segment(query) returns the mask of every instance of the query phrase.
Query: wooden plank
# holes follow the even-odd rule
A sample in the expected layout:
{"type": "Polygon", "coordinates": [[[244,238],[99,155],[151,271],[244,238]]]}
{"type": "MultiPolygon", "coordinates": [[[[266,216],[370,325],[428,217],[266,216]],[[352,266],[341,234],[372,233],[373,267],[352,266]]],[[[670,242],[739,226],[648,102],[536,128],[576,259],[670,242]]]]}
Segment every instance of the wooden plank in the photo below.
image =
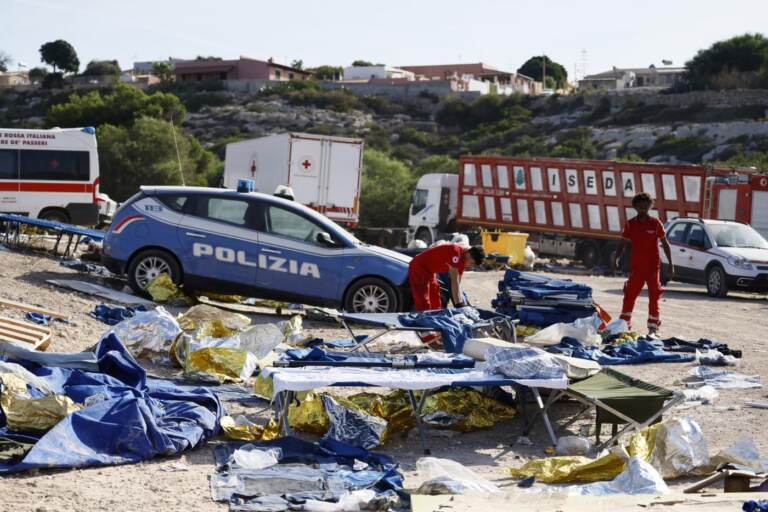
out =
{"type": "Polygon", "coordinates": [[[17,332],[35,335],[46,334],[50,329],[38,325],[3,317],[0,317],[0,325],[9,330],[17,332]]]}
{"type": "Polygon", "coordinates": [[[14,319],[0,317],[0,341],[3,341],[17,344],[32,345],[32,350],[45,351],[50,344],[52,336],[51,330],[45,327],[32,324],[28,324],[14,319]]]}
{"type": "Polygon", "coordinates": [[[24,311],[39,313],[63,320],[68,320],[69,316],[62,313],[35,306],[0,298],[0,306],[4,306],[23,310],[24,311]]]}

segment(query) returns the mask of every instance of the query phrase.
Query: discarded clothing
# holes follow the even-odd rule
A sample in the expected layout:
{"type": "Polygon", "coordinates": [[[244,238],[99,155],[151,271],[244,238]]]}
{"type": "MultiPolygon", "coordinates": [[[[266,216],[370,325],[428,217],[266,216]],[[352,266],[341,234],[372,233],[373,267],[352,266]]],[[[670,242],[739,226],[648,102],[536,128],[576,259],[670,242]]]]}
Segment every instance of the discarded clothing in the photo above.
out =
{"type": "Polygon", "coordinates": [[[326,434],[327,438],[357,446],[367,449],[371,449],[381,444],[382,437],[387,427],[387,422],[382,419],[352,408],[343,406],[331,397],[324,394],[321,399],[329,420],[329,428],[326,434]]]}
{"type": "Polygon", "coordinates": [[[399,319],[403,325],[411,327],[422,327],[433,328],[441,333],[443,342],[446,352],[461,353],[466,340],[473,337],[473,326],[481,322],[480,316],[477,310],[470,307],[465,308],[441,310],[400,315],[399,319]]]}
{"type": "Polygon", "coordinates": [[[499,291],[503,291],[508,288],[518,290],[524,295],[529,298],[538,299],[556,296],[560,297],[567,296],[578,299],[588,299],[592,297],[592,290],[589,286],[576,283],[570,280],[560,280],[549,277],[531,273],[508,269],[503,278],[499,283],[499,291]]]}
{"type": "Polygon", "coordinates": [[[61,266],[74,270],[91,274],[107,277],[113,276],[113,274],[104,266],[92,263],[88,263],[81,260],[74,260],[71,259],[67,260],[62,260],[60,263],[61,266]]]}
{"type": "Polygon", "coordinates": [[[232,443],[217,447],[214,451],[218,471],[210,477],[211,498],[220,502],[229,502],[231,510],[290,510],[290,503],[299,500],[316,500],[336,503],[348,492],[364,489],[372,489],[377,495],[395,492],[404,496],[402,476],[398,473],[398,464],[388,456],[371,452],[359,447],[324,438],[317,443],[308,443],[292,436],[265,442],[253,443],[248,449],[279,449],[281,453],[280,463],[263,469],[249,469],[241,467],[235,460],[235,451],[243,447],[243,443],[232,443]]]}
{"type": "Polygon", "coordinates": [[[25,319],[34,323],[45,326],[49,325],[53,318],[44,314],[32,312],[27,312],[25,315],[25,319]]]}
{"type": "Polygon", "coordinates": [[[565,377],[566,373],[561,364],[556,360],[554,356],[538,348],[533,347],[525,348],[502,348],[494,346],[488,349],[485,357],[489,370],[513,379],[556,379],[565,377]]]}
{"type": "Polygon", "coordinates": [[[596,361],[601,365],[639,364],[649,362],[690,362],[694,360],[694,355],[668,352],[663,349],[663,345],[659,340],[647,339],[639,339],[633,342],[627,342],[616,345],[604,345],[600,347],[584,347],[578,340],[565,336],[558,345],[549,348],[550,351],[574,357],[596,361]]]}
{"type": "Polygon", "coordinates": [[[428,352],[424,354],[411,354],[399,355],[369,352],[363,353],[326,351],[318,348],[310,349],[291,349],[286,351],[274,366],[315,366],[326,363],[330,366],[410,368],[473,368],[476,362],[470,357],[460,354],[449,354],[442,352],[428,352]]]}
{"type": "Polygon", "coordinates": [[[115,325],[125,320],[134,316],[136,312],[142,311],[146,311],[146,307],[140,306],[134,308],[105,304],[101,304],[96,306],[89,316],[109,325],[115,325]]]}
{"type": "Polygon", "coordinates": [[[690,341],[674,337],[662,340],[665,350],[673,352],[679,352],[694,353],[698,351],[716,350],[724,355],[730,355],[738,358],[742,358],[742,351],[729,348],[727,344],[702,338],[697,341],[690,341]]]}
{"type": "Polygon", "coordinates": [[[742,510],[744,512],[768,512],[768,500],[760,500],[758,501],[754,500],[750,500],[743,503],[742,510]]]}
{"type": "MultiPolygon", "coordinates": [[[[148,459],[158,455],[171,455],[199,445],[219,431],[218,421],[221,416],[221,406],[215,395],[202,388],[191,390],[178,387],[167,381],[147,378],[145,371],[138,365],[115,335],[110,333],[99,342],[93,355],[97,362],[97,371],[86,372],[74,369],[40,366],[20,358],[15,361],[44,381],[54,394],[64,396],[77,404],[85,404],[84,408],[69,414],[44,434],[33,434],[25,432],[23,440],[35,444],[18,463],[0,463],[0,473],[11,473],[37,468],[61,468],[130,463],[148,459]]],[[[3,419],[0,437],[19,439],[3,419]]]]}
{"type": "Polygon", "coordinates": [[[761,388],[762,384],[758,376],[750,376],[739,373],[726,370],[718,370],[705,366],[700,365],[689,370],[689,374],[694,380],[711,386],[717,389],[740,389],[761,388]]]}

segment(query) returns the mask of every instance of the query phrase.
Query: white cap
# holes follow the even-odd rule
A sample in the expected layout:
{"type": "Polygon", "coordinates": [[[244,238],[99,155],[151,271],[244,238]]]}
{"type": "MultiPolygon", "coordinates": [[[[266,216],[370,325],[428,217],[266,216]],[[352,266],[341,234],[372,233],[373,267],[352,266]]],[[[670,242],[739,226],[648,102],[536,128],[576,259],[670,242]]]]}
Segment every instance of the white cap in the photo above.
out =
{"type": "Polygon", "coordinates": [[[278,185],[274,192],[274,195],[277,196],[290,198],[292,201],[295,197],[292,188],[286,185],[278,185]]]}

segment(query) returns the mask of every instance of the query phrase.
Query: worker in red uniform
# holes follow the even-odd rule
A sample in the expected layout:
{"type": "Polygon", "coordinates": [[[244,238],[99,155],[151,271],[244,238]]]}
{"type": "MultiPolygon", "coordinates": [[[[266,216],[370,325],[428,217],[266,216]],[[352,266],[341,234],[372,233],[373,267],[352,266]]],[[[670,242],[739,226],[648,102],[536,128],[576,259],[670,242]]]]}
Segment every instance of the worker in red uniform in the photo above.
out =
{"type": "Polygon", "coordinates": [[[461,278],[465,269],[469,269],[481,264],[485,257],[485,252],[481,246],[466,248],[456,244],[446,243],[448,244],[437,245],[418,254],[410,261],[408,276],[416,311],[423,311],[443,308],[440,293],[440,288],[436,274],[449,272],[451,285],[451,297],[456,307],[464,306],[460,286],[461,278]]]}
{"type": "Polygon", "coordinates": [[[638,215],[628,220],[622,234],[622,239],[617,251],[614,265],[617,270],[627,244],[631,244],[631,264],[629,277],[624,286],[624,294],[621,318],[630,325],[635,302],[644,285],[647,284],[649,300],[649,313],[647,325],[649,334],[657,333],[661,323],[660,318],[659,301],[663,291],[660,280],[661,261],[659,251],[659,240],[669,263],[669,280],[674,274],[671,256],[671,250],[662,223],[656,218],[650,216],[649,212],[653,206],[653,198],[647,193],[640,193],[633,197],[632,204],[638,215]]]}

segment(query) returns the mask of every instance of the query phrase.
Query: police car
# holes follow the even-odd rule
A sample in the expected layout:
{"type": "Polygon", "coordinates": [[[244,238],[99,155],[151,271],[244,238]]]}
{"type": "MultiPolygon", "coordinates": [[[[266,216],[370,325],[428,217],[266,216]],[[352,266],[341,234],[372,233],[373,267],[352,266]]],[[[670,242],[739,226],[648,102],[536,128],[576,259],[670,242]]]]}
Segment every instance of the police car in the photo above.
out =
{"type": "Polygon", "coordinates": [[[273,196],[251,192],[244,193],[225,189],[189,187],[142,187],[140,192],[129,199],[116,214],[104,241],[103,252],[104,264],[114,273],[127,276],[129,284],[136,293],[143,293],[145,286],[160,274],[167,273],[175,283],[183,283],[186,289],[249,296],[341,308],[355,312],[393,312],[410,308],[410,296],[407,283],[409,257],[381,248],[364,244],[326,217],[303,205],[273,196]]]}

